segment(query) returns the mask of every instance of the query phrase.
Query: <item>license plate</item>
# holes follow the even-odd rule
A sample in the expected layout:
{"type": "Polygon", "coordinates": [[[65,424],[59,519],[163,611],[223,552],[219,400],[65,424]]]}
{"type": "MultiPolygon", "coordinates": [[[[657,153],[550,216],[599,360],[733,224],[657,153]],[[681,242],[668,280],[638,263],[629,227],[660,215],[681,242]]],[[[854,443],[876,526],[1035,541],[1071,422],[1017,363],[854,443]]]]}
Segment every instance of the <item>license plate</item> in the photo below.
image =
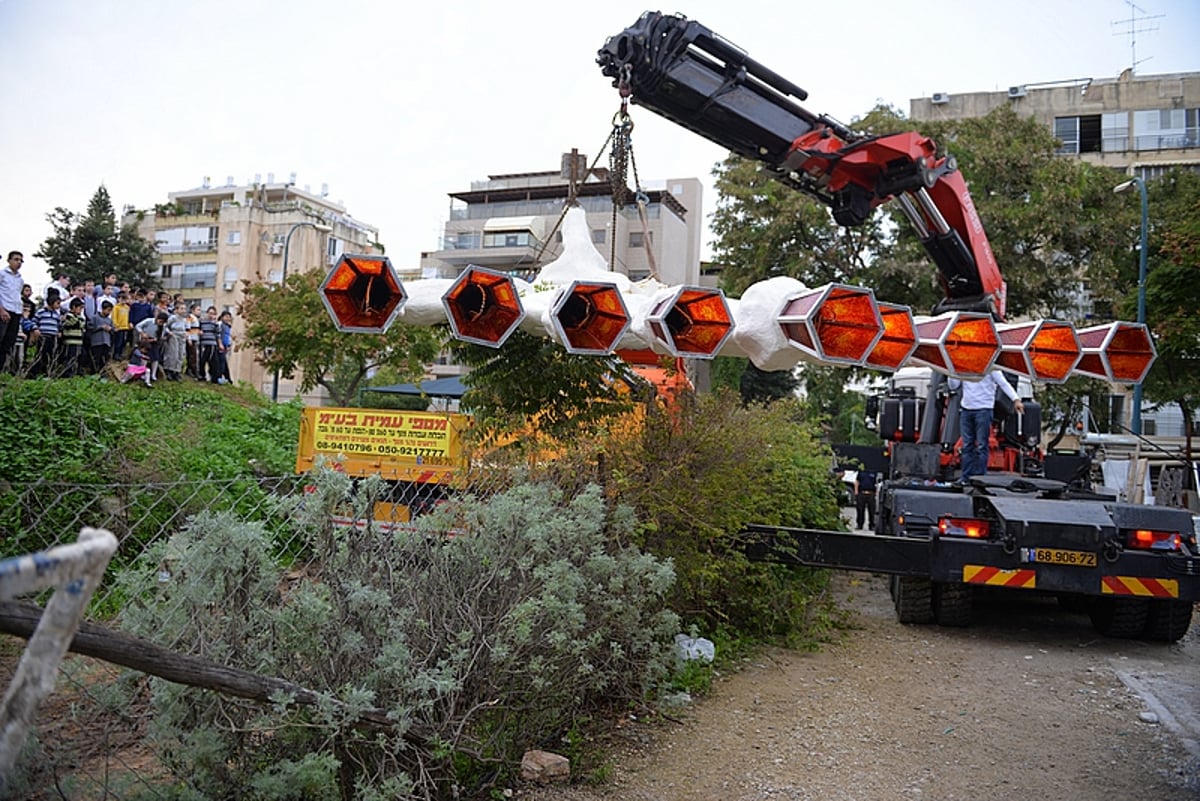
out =
{"type": "Polygon", "coordinates": [[[1090,568],[1096,567],[1098,563],[1097,553],[1091,552],[1045,548],[1029,548],[1027,552],[1027,560],[1031,562],[1049,564],[1075,566],[1090,568]]]}

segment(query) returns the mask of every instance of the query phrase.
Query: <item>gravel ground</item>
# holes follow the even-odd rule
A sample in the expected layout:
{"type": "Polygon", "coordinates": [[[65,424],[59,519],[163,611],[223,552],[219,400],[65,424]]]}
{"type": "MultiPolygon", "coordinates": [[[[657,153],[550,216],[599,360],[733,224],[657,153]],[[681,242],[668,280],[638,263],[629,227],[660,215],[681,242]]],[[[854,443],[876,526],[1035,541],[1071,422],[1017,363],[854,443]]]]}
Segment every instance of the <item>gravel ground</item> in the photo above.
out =
{"type": "Polygon", "coordinates": [[[977,599],[975,621],[967,630],[897,624],[883,577],[840,573],[835,581],[843,603],[854,612],[856,627],[817,654],[770,650],[716,684],[711,695],[678,714],[679,722],[648,724],[631,721],[621,727],[610,779],[598,787],[518,787],[512,796],[533,801],[677,801],[709,799],[751,800],[891,801],[895,799],[1092,801],[1184,801],[1200,797],[1200,617],[1184,641],[1170,646],[1100,638],[1084,616],[1064,612],[1053,600],[1011,591],[977,599]]]}

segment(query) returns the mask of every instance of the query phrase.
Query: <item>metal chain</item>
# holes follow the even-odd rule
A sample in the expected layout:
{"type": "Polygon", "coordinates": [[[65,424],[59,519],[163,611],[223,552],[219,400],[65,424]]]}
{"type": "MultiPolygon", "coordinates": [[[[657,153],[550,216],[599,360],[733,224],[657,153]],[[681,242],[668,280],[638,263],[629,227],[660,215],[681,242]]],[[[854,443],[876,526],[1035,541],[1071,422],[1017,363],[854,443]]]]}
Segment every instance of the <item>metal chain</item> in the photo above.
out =
{"type": "Polygon", "coordinates": [[[610,155],[610,182],[612,197],[612,216],[610,229],[612,233],[610,245],[610,270],[616,272],[616,238],[618,210],[623,207],[626,201],[628,168],[631,155],[631,133],[633,124],[627,109],[627,100],[623,98],[621,107],[613,121],[612,148],[610,155]]]}

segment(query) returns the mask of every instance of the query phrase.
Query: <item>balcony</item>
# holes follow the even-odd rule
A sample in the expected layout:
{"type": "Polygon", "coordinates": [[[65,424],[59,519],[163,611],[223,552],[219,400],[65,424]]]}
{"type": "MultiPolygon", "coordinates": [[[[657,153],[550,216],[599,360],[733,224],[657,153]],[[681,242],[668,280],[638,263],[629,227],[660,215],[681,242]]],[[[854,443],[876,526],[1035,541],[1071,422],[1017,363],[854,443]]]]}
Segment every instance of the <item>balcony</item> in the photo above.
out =
{"type": "Polygon", "coordinates": [[[158,244],[157,249],[160,254],[175,254],[194,253],[215,252],[218,248],[218,243],[215,239],[210,241],[198,243],[184,243],[181,245],[158,244]]]}

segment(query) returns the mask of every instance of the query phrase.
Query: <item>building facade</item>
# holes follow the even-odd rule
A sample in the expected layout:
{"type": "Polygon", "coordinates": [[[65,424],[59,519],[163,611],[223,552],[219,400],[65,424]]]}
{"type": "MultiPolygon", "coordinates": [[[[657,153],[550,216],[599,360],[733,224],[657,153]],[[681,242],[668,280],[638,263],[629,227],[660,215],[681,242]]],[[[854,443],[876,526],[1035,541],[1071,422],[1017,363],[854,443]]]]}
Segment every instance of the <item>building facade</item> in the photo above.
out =
{"type": "MultiPolygon", "coordinates": [[[[588,169],[586,157],[576,152],[564,154],[559,171],[491,175],[485,180],[473,182],[469,190],[450,193],[451,207],[438,250],[421,254],[420,271],[423,278],[455,278],[470,264],[530,278],[562,253],[560,226],[569,197],[585,210],[593,244],[609,261],[611,269],[635,281],[653,277],[668,285],[697,285],[701,283],[700,262],[701,237],[704,227],[701,209],[702,185],[697,178],[667,179],[661,188],[643,189],[640,204],[634,191],[625,186],[626,203],[614,210],[613,185],[608,168],[588,169]]],[[[464,369],[444,358],[432,367],[435,376],[459,375],[464,369]]]]}
{"type": "Polygon", "coordinates": [[[378,230],[351,217],[341,204],[329,200],[324,189],[318,193],[296,187],[294,179],[277,183],[271,174],[264,183],[257,175],[253,182],[236,186],[231,176],[224,186],[212,186],[206,178],[200,187],[168,193],[167,202],[148,210],[126,209],[122,222],[135,224],[142,237],[155,243],[160,257],[160,277],[164,291],[185,296],[186,301],[233,312],[235,349],[230,356],[231,378],[248,383],[268,395],[285,401],[297,395],[295,382],[275,376],[256,362],[253,352],[236,348],[244,326],[236,313],[244,292],[244,283],[280,283],[290,270],[328,269],[344,253],[378,253],[378,230]]]}
{"type": "Polygon", "coordinates": [[[1045,124],[1061,142],[1058,152],[1150,180],[1174,165],[1200,170],[1200,72],[1179,73],[1141,76],[1127,70],[1116,79],[1088,79],[1016,85],[1002,91],[959,94],[940,93],[910,101],[910,118],[918,120],[960,119],[984,116],[1001,105],[1011,105],[1020,115],[1031,116],[1045,124]]]}

